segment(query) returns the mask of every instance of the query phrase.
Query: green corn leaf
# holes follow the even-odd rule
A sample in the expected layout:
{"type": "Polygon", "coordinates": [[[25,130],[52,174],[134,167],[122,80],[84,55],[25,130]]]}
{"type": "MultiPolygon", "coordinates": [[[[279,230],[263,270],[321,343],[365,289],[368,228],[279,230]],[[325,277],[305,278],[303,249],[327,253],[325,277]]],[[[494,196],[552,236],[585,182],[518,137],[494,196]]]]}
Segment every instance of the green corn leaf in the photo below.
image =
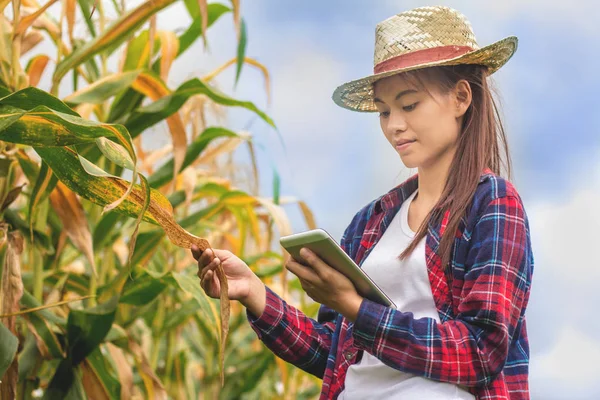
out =
{"type": "Polygon", "coordinates": [[[240,39],[238,45],[237,51],[236,72],[235,81],[235,85],[237,85],[242,69],[244,62],[246,52],[247,40],[247,33],[246,24],[243,18],[241,21],[241,32],[240,39]]]}
{"type": "Polygon", "coordinates": [[[68,356],[74,366],[83,361],[103,340],[109,331],[115,318],[116,308],[118,304],[118,297],[116,295],[107,302],[90,309],[78,310],[71,309],[67,322],[68,356]]]}
{"type": "Polygon", "coordinates": [[[220,319],[216,311],[216,309],[212,299],[208,297],[199,284],[197,277],[193,277],[175,272],[173,272],[164,277],[165,281],[169,282],[187,293],[191,294],[198,303],[208,318],[211,322],[212,326],[216,327],[220,326],[220,319]]]}
{"type": "Polygon", "coordinates": [[[15,357],[17,351],[18,345],[18,340],[2,322],[0,322],[0,376],[1,378],[12,363],[15,357]]]}
{"type": "Polygon", "coordinates": [[[153,230],[141,233],[140,233],[136,241],[135,247],[131,261],[131,265],[145,265],[152,257],[158,249],[159,244],[165,236],[164,230],[153,230]]]}
{"type": "MultiPolygon", "coordinates": [[[[185,4],[192,20],[192,24],[180,38],[180,46],[178,56],[186,50],[200,37],[203,36],[200,12],[197,0],[185,0],[185,4]]],[[[208,27],[210,27],[224,14],[231,11],[229,7],[219,3],[208,4],[208,27]]]]}
{"type": "Polygon", "coordinates": [[[199,303],[194,299],[192,299],[182,304],[181,307],[170,313],[166,316],[164,324],[160,328],[160,333],[165,333],[170,331],[180,326],[189,320],[192,316],[196,314],[202,310],[199,303]]]}
{"type": "MultiPolygon", "coordinates": [[[[121,125],[107,124],[86,120],[82,118],[64,103],[52,96],[40,90],[30,87],[0,99],[0,140],[35,146],[66,146],[94,142],[99,138],[109,137],[124,148],[135,166],[136,158],[131,137],[125,128],[121,125]]],[[[119,163],[118,158],[111,161],[119,163]]]]}
{"type": "Polygon", "coordinates": [[[134,268],[134,273],[127,280],[124,286],[120,301],[122,303],[140,306],[148,304],[156,298],[168,285],[160,279],[156,278],[139,268],[134,268]]]}
{"type": "Polygon", "coordinates": [[[80,4],[80,9],[84,17],[84,19],[93,38],[96,36],[96,32],[94,24],[92,20],[91,12],[93,7],[95,3],[95,0],[78,0],[79,6],[80,4]]]}
{"type": "Polygon", "coordinates": [[[255,113],[266,122],[273,127],[275,127],[274,121],[263,112],[256,107],[252,102],[235,100],[220,92],[216,89],[209,86],[196,77],[184,83],[171,94],[160,99],[146,106],[136,109],[125,123],[125,125],[132,137],[135,137],[148,128],[163,120],[179,110],[190,96],[200,94],[204,94],[216,103],[228,106],[243,107],[255,113]]]}

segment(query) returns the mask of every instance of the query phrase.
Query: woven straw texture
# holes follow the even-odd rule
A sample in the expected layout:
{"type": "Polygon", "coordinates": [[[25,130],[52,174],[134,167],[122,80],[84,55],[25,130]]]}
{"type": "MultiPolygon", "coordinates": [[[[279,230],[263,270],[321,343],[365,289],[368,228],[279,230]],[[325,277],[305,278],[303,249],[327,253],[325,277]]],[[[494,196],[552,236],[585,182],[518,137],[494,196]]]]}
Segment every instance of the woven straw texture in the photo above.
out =
{"type": "Polygon", "coordinates": [[[410,70],[433,66],[464,64],[480,64],[488,67],[488,74],[494,73],[510,59],[516,50],[518,41],[513,35],[483,48],[479,47],[471,25],[464,15],[457,11],[448,7],[440,6],[416,8],[391,17],[377,24],[375,37],[374,66],[381,63],[400,56],[408,55],[413,52],[444,46],[467,46],[474,50],[457,57],[424,63],[380,73],[346,83],[340,86],[334,91],[333,98],[334,102],[342,107],[357,111],[372,112],[377,111],[373,101],[373,83],[379,79],[410,70]]]}

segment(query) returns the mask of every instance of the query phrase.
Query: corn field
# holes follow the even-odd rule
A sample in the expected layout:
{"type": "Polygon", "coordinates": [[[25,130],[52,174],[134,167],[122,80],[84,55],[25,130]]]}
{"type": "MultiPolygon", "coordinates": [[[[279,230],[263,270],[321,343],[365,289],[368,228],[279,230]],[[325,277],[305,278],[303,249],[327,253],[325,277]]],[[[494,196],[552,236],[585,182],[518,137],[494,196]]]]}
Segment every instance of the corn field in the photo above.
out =
{"type": "Polygon", "coordinates": [[[259,178],[252,132],[228,130],[225,114],[230,107],[242,108],[271,126],[274,140],[281,137],[273,120],[255,104],[223,93],[214,85],[214,78],[227,68],[235,68],[236,83],[247,67],[261,71],[269,91],[268,68],[246,55],[247,31],[238,0],[210,4],[203,0],[149,0],[132,7],[118,0],[0,0],[3,13],[0,23],[0,255],[1,268],[0,325],[0,399],[310,399],[320,394],[320,381],[275,357],[257,338],[247,322],[244,307],[224,297],[219,300],[207,297],[200,287],[190,245],[228,249],[244,260],[263,281],[308,315],[316,315],[318,305],[306,298],[296,278],[289,281],[284,266],[287,256],[277,244],[278,236],[293,233],[284,206],[300,207],[308,228],[316,228],[314,218],[304,201],[280,195],[278,174],[274,173],[273,198],[258,194],[259,178]],[[172,64],[197,41],[208,44],[206,32],[223,18],[233,18],[237,53],[215,70],[171,88],[167,84],[172,64]],[[162,12],[176,3],[189,13],[191,24],[180,33],[156,28],[162,12]],[[160,131],[161,124],[170,141],[164,148],[143,149],[142,138],[160,131]],[[238,165],[233,155],[245,146],[251,165],[238,165]],[[52,53],[39,53],[40,43],[51,43],[52,53]],[[50,78],[48,87],[39,87],[43,77],[50,78]],[[67,95],[58,95],[66,86],[73,87],[67,95]],[[239,178],[245,167],[250,179],[239,178]],[[120,60],[115,67],[108,60],[112,57],[120,60]],[[109,10],[119,17],[108,18],[109,10]]]}

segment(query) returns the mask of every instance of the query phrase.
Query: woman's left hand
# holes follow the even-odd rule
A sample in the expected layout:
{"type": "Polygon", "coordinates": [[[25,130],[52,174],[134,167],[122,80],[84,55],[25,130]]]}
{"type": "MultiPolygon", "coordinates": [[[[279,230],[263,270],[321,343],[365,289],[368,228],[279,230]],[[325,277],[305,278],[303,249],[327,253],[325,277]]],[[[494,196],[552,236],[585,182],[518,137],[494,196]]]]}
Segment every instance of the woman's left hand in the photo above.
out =
{"type": "Polygon", "coordinates": [[[308,295],[315,301],[337,311],[351,321],[355,322],[363,297],[358,294],[352,282],[345,276],[327,264],[311,251],[306,248],[302,248],[300,254],[309,265],[304,265],[290,258],[286,264],[286,268],[298,277],[303,288],[308,295]]]}

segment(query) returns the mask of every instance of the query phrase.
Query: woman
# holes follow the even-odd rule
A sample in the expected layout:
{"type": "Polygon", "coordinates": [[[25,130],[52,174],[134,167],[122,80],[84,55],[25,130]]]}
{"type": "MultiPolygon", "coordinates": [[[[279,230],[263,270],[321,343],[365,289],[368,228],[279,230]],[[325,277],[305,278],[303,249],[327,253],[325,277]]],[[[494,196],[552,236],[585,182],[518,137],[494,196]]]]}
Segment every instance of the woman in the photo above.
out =
{"type": "Polygon", "coordinates": [[[529,399],[528,378],[529,349],[525,318],[533,268],[529,226],[520,196],[509,181],[500,177],[502,147],[506,155],[505,166],[510,175],[510,159],[504,133],[488,84],[488,76],[505,64],[517,49],[517,38],[512,36],[480,49],[465,16],[447,7],[421,7],[394,16],[376,25],[375,74],[337,87],[332,98],[338,105],[356,111],[379,112],[382,131],[407,168],[417,168],[417,174],[359,210],[345,231],[340,246],[374,279],[399,307],[395,310],[361,297],[349,280],[309,252],[303,254],[309,266],[290,260],[285,267],[297,276],[308,295],[321,304],[317,320],[305,316],[266,287],[239,258],[224,250],[216,250],[216,259],[208,251],[201,255],[195,250],[202,287],[212,297],[219,297],[219,285],[213,270],[221,262],[229,280],[229,296],[245,304],[249,321],[261,340],[279,357],[323,379],[321,399],[529,399]]]}

